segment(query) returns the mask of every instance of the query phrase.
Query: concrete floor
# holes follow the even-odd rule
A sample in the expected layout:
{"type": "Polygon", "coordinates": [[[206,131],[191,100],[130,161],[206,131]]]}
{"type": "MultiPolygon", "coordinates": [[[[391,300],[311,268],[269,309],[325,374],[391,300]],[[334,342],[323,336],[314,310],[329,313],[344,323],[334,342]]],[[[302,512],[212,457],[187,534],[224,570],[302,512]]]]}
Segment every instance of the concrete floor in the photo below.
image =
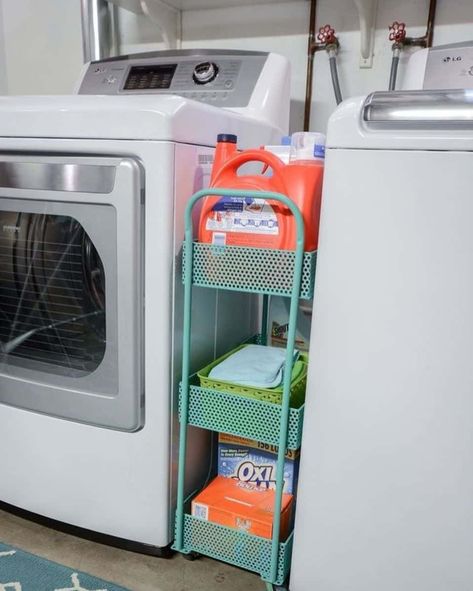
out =
{"type": "Polygon", "coordinates": [[[191,562],[178,555],[168,560],[146,556],[102,545],[53,530],[2,511],[0,511],[0,542],[14,545],[24,550],[126,587],[131,591],[263,591],[266,587],[258,576],[216,561],[204,558],[191,562]]]}

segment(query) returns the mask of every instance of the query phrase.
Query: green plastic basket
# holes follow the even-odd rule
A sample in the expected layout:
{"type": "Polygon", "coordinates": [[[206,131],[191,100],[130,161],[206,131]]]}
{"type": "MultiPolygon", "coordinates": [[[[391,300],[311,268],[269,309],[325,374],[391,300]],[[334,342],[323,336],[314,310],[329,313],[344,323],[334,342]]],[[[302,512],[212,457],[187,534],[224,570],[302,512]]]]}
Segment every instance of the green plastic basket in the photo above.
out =
{"type": "MultiPolygon", "coordinates": [[[[210,371],[230,356],[248,345],[244,344],[237,347],[214,361],[199,371],[197,373],[202,388],[217,390],[248,398],[251,398],[276,404],[281,404],[283,392],[282,385],[275,388],[255,388],[239,385],[223,380],[216,380],[209,377],[210,371]]],[[[291,388],[291,407],[298,408],[304,403],[307,378],[308,362],[308,355],[302,352],[293,366],[291,388]]]]}

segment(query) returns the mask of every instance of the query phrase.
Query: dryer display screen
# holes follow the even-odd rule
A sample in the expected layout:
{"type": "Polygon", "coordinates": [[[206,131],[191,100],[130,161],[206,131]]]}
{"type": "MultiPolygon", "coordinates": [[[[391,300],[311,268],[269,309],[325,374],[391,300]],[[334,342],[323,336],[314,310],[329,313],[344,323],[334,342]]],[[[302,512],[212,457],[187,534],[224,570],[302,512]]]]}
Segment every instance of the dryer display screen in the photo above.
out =
{"type": "Polygon", "coordinates": [[[164,65],[136,66],[131,68],[124,87],[124,90],[150,90],[169,89],[170,87],[173,76],[177,67],[177,64],[166,64],[164,65]]]}

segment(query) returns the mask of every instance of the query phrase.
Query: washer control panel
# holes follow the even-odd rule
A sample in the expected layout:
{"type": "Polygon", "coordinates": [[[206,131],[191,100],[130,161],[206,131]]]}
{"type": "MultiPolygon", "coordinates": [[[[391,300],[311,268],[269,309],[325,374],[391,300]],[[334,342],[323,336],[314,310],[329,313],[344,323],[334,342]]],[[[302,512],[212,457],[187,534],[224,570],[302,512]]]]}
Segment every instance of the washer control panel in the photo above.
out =
{"type": "Polygon", "coordinates": [[[178,50],[117,57],[90,63],[80,85],[79,94],[133,95],[138,94],[173,94],[222,107],[236,108],[247,106],[267,58],[267,53],[259,52],[222,50],[216,51],[204,50],[200,51],[178,50]]]}
{"type": "Polygon", "coordinates": [[[423,89],[469,89],[473,88],[473,42],[468,42],[442,46],[430,49],[428,54],[423,85],[423,89]]]}
{"type": "Polygon", "coordinates": [[[196,65],[194,69],[193,76],[193,81],[200,85],[207,84],[213,81],[217,76],[219,72],[219,68],[216,63],[210,62],[203,62],[196,65]]]}

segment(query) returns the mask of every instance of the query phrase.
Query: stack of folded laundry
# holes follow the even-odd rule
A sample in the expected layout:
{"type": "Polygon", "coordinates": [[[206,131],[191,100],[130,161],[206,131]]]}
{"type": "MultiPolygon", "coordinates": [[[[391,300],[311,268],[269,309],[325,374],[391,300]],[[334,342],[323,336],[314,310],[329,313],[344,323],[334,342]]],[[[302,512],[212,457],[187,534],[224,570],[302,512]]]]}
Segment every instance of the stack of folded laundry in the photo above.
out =
{"type": "MultiPolygon", "coordinates": [[[[215,380],[220,380],[254,388],[276,388],[282,385],[284,374],[284,368],[286,353],[285,349],[258,345],[249,345],[240,349],[225,359],[211,370],[208,377],[215,380]]],[[[299,351],[294,351],[294,362],[299,355],[299,351]]]]}

